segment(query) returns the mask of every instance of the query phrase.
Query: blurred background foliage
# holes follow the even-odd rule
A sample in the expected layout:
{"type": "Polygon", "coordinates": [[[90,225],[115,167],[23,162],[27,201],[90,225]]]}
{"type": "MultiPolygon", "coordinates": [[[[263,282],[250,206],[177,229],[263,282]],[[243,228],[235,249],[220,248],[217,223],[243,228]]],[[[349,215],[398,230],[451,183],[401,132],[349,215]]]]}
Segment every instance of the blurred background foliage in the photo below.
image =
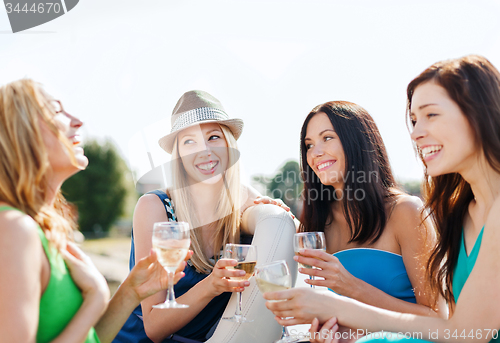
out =
{"type": "Polygon", "coordinates": [[[67,200],[76,205],[78,210],[78,222],[82,233],[89,238],[96,238],[106,236],[112,226],[123,216],[131,218],[133,208],[138,197],[134,187],[132,176],[125,162],[112,142],[108,140],[102,143],[95,140],[90,140],[84,144],[83,148],[89,161],[88,167],[70,178],[63,184],[62,191],[67,200]]]}
{"type": "Polygon", "coordinates": [[[256,175],[252,177],[252,185],[256,188],[263,194],[275,199],[279,198],[285,202],[285,204],[289,206],[292,212],[298,217],[300,217],[301,205],[300,195],[302,191],[303,187],[302,181],[300,177],[300,167],[298,162],[294,160],[289,160],[282,165],[274,175],[256,175]]]}
{"type": "Polygon", "coordinates": [[[414,181],[410,181],[400,182],[400,185],[403,189],[405,191],[409,194],[412,195],[422,198],[421,193],[421,181],[420,181],[412,180],[414,181]]]}

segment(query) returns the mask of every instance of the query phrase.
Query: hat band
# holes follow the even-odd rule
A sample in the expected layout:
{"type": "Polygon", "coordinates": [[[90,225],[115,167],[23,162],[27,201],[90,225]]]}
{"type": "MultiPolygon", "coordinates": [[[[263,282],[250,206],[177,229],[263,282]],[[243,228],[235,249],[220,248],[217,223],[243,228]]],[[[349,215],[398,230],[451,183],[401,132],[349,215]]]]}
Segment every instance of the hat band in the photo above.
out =
{"type": "Polygon", "coordinates": [[[208,107],[203,107],[201,108],[197,108],[183,113],[177,118],[172,126],[171,133],[172,133],[192,124],[200,121],[211,120],[227,120],[229,119],[228,115],[224,112],[220,110],[208,107]]]}

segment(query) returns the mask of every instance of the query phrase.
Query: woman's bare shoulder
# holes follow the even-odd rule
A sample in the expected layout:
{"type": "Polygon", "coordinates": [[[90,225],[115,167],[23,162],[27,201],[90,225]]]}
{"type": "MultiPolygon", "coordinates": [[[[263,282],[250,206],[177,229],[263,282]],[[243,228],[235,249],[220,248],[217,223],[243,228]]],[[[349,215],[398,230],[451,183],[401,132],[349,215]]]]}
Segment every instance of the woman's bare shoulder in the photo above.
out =
{"type": "Polygon", "coordinates": [[[0,211],[0,226],[2,229],[2,241],[6,241],[9,242],[9,239],[22,239],[20,240],[27,239],[30,237],[38,237],[38,231],[37,233],[38,224],[29,216],[17,210],[13,209],[8,209],[6,210],[0,211]]]}
{"type": "Polygon", "coordinates": [[[164,210],[164,206],[161,199],[156,195],[154,194],[143,194],[138,200],[136,205],[135,212],[155,212],[161,209],[163,212],[164,210]]]}
{"type": "Polygon", "coordinates": [[[429,219],[425,217],[423,210],[424,206],[422,200],[415,196],[403,194],[398,196],[388,223],[394,230],[394,233],[400,245],[412,244],[416,244],[417,241],[421,243],[423,236],[430,242],[435,240],[434,230],[432,230],[432,224],[429,219]]]}
{"type": "Polygon", "coordinates": [[[149,232],[148,228],[152,228],[153,223],[157,222],[168,221],[168,218],[166,212],[165,207],[161,199],[157,195],[153,194],[145,194],[140,197],[136,205],[133,216],[133,223],[134,231],[136,232],[145,230],[149,232]]]}
{"type": "Polygon", "coordinates": [[[0,259],[12,261],[8,263],[9,267],[1,268],[3,273],[9,270],[19,273],[26,264],[30,265],[30,270],[34,272],[38,272],[41,265],[40,254],[43,250],[38,231],[38,224],[29,216],[19,211],[13,209],[11,210],[5,210],[0,212],[0,228],[2,237],[0,240],[0,259]]]}
{"type": "Polygon", "coordinates": [[[423,206],[423,202],[419,197],[406,194],[399,194],[395,196],[391,213],[391,216],[400,217],[414,216],[417,215],[420,219],[420,214],[422,210],[423,206]]]}

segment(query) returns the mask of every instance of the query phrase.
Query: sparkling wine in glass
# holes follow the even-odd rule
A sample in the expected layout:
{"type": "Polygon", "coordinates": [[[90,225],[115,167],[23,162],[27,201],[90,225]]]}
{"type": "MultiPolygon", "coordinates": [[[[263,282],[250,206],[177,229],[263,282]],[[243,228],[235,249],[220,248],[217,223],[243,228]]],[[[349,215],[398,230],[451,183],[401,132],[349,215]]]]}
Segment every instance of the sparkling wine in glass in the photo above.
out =
{"type": "Polygon", "coordinates": [[[164,267],[168,274],[168,283],[167,294],[165,302],[152,307],[162,309],[173,308],[186,308],[190,306],[177,303],[175,299],[174,288],[174,278],[175,272],[179,265],[185,258],[190,246],[190,233],[189,224],[185,222],[159,222],[154,223],[152,240],[153,248],[157,254],[159,263],[164,267]]]}
{"type": "MultiPolygon", "coordinates": [[[[257,252],[255,246],[242,244],[226,244],[224,252],[224,258],[237,260],[238,264],[236,266],[226,267],[226,269],[234,269],[243,270],[247,273],[243,276],[231,277],[232,280],[248,280],[253,275],[255,266],[257,262],[257,252]]],[[[242,314],[242,303],[241,292],[238,292],[237,299],[237,305],[235,313],[232,317],[223,317],[222,319],[240,323],[249,322],[254,321],[244,317],[242,314]]]]}
{"type": "MultiPolygon", "coordinates": [[[[283,260],[268,263],[255,268],[255,276],[257,285],[261,293],[279,291],[289,289],[292,287],[292,280],[287,263],[283,260]]],[[[291,336],[285,326],[283,326],[282,338],[274,343],[291,343],[301,341],[297,336],[291,336]]],[[[281,301],[279,300],[268,300],[271,301],[281,301]]]]}
{"type": "MultiPolygon", "coordinates": [[[[294,236],[294,251],[296,255],[300,255],[299,252],[302,249],[310,249],[326,251],[326,246],[325,237],[323,232],[303,232],[301,233],[296,233],[294,236]]],[[[313,268],[312,266],[303,264],[299,264],[304,268],[313,268]]],[[[310,279],[314,280],[314,276],[310,276],[310,279]]],[[[312,288],[315,288],[314,285],[311,285],[312,288]]]]}

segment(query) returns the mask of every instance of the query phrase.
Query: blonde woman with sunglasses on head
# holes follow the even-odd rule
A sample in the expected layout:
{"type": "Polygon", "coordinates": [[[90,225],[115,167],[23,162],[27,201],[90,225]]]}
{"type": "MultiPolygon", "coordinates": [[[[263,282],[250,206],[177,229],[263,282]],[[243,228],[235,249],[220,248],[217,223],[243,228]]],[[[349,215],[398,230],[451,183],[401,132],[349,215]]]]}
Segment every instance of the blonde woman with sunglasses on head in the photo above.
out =
{"type": "MultiPolygon", "coordinates": [[[[142,300],[167,286],[167,274],[157,261],[154,252],[140,260],[108,304],[109,290],[103,276],[99,273],[90,260],[72,241],[73,231],[76,227],[72,209],[61,194],[60,187],[67,178],[86,167],[88,161],[79,143],[78,129],[82,126],[82,122],[64,110],[60,101],[54,99],[44,91],[38,83],[28,79],[23,79],[0,87],[0,231],[2,236],[0,243],[0,290],[0,338],[5,342],[41,343],[52,342],[77,343],[108,342],[112,340],[131,312],[142,300]]],[[[182,276],[182,272],[177,272],[176,281],[182,276]]]]}

